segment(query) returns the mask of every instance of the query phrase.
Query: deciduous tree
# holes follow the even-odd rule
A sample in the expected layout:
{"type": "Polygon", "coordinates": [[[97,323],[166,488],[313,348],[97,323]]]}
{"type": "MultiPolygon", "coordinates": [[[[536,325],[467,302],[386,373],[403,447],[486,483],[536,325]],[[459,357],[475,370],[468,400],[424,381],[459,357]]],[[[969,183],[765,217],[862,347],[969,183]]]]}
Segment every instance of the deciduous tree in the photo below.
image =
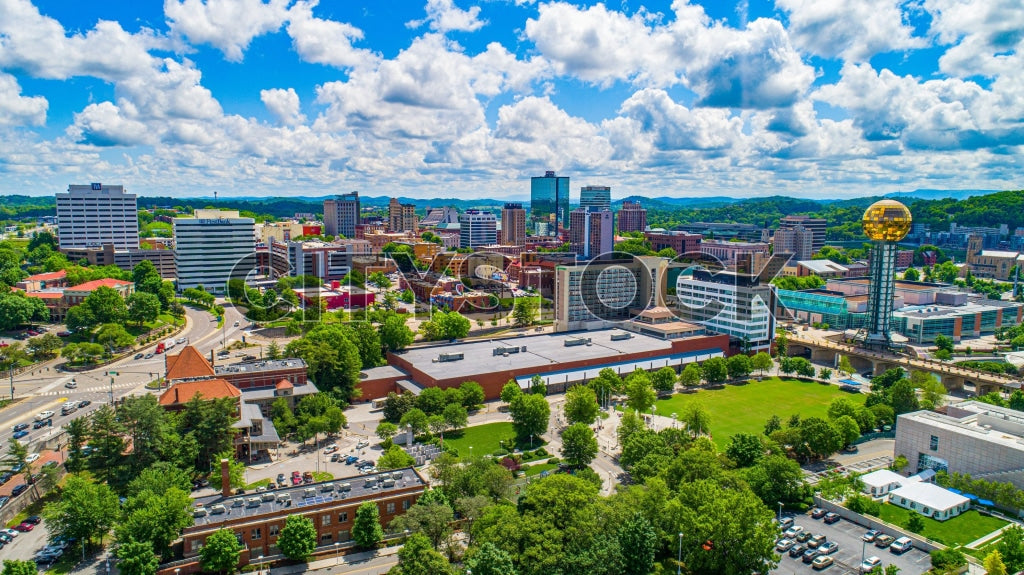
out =
{"type": "Polygon", "coordinates": [[[595,392],[590,388],[582,385],[578,385],[571,388],[566,392],[564,408],[566,419],[570,424],[580,422],[588,425],[593,424],[597,417],[599,409],[595,392]]]}
{"type": "Polygon", "coordinates": [[[242,547],[232,530],[228,529],[219,529],[208,536],[200,551],[200,563],[205,570],[222,573],[233,572],[237,566],[239,557],[242,547]]]}
{"type": "Polygon", "coordinates": [[[317,544],[317,532],[312,520],[302,515],[288,515],[277,541],[277,545],[283,554],[294,561],[305,561],[315,549],[317,544]]]}
{"type": "Polygon", "coordinates": [[[574,423],[566,428],[562,434],[562,458],[570,465],[576,467],[583,467],[589,465],[598,452],[598,444],[592,429],[586,423],[574,423]]]}
{"type": "Polygon", "coordinates": [[[359,506],[357,510],[352,529],[352,536],[357,545],[364,548],[373,548],[383,540],[384,534],[380,522],[379,510],[377,504],[368,500],[359,506]]]}

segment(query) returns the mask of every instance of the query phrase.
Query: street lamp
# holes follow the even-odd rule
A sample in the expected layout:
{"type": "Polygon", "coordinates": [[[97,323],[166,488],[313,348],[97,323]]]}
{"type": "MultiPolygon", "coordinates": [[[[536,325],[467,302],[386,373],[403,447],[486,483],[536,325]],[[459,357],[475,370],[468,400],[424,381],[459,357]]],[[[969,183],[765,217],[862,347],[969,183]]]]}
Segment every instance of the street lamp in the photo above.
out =
{"type": "Polygon", "coordinates": [[[681,575],[681,550],[683,534],[681,531],[678,535],[679,539],[678,549],[677,568],[677,575],[681,575]]]}
{"type": "Polygon", "coordinates": [[[778,502],[779,507],[778,520],[781,525],[782,517],[782,510],[783,504],[780,500],[780,502],[778,502]]]}
{"type": "Polygon", "coordinates": [[[263,555],[259,555],[257,559],[257,565],[258,573],[262,574],[262,564],[264,557],[263,555]]]}
{"type": "Polygon", "coordinates": [[[333,545],[336,553],[336,566],[341,563],[340,562],[339,547],[339,542],[335,541],[333,545]]]}

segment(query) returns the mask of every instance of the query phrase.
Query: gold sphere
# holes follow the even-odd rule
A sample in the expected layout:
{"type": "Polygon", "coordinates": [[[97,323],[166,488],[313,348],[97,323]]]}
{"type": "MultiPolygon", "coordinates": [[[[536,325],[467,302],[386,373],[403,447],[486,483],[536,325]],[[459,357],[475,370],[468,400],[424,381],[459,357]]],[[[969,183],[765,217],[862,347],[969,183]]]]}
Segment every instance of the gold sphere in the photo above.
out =
{"type": "Polygon", "coordinates": [[[903,239],[910,231],[912,219],[910,210],[900,202],[886,199],[876,202],[866,209],[862,219],[862,224],[865,235],[873,241],[898,241],[903,239]]]}

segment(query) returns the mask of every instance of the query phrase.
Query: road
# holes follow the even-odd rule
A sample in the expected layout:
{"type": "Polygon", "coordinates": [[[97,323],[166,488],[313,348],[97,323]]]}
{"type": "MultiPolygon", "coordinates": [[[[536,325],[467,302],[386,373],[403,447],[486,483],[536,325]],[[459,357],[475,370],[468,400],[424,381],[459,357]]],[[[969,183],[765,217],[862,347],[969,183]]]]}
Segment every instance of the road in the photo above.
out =
{"type": "MultiPolygon", "coordinates": [[[[30,435],[20,440],[28,443],[33,452],[41,442],[54,438],[70,420],[93,411],[101,405],[128,395],[155,392],[144,388],[146,384],[164,374],[164,356],[155,354],[150,358],[135,359],[134,355],[94,370],[73,373],[56,371],[56,361],[50,366],[24,373],[14,379],[15,397],[21,400],[0,412],[0,430],[10,430],[17,423],[33,423],[34,416],[43,411],[54,411],[51,428],[36,430],[29,429],[30,435]],[[61,407],[69,402],[80,402],[84,400],[92,402],[89,406],[68,415],[61,415],[61,407]],[[74,379],[78,388],[70,389],[65,386],[74,379]],[[107,375],[110,370],[117,373],[113,376],[107,375]]],[[[237,309],[227,303],[221,303],[225,308],[225,325],[218,330],[216,319],[207,312],[186,307],[187,323],[182,333],[174,338],[184,337],[203,354],[209,355],[210,351],[241,338],[248,323],[237,309]]],[[[152,353],[156,346],[155,342],[150,346],[137,352],[152,353]]],[[[0,454],[6,453],[5,441],[0,454]]]]}

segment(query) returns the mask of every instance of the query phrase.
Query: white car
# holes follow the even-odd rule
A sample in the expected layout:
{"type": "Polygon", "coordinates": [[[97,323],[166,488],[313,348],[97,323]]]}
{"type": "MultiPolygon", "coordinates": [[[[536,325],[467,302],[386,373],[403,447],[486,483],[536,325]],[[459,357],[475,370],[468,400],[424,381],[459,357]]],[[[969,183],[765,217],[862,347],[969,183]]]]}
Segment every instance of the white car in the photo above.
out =
{"type": "Polygon", "coordinates": [[[41,455],[37,453],[33,453],[28,455],[25,459],[26,463],[32,463],[39,459],[41,455]]]}
{"type": "Polygon", "coordinates": [[[859,569],[861,573],[868,573],[877,566],[881,565],[881,559],[876,556],[871,556],[863,561],[859,569]]]}
{"type": "Polygon", "coordinates": [[[54,415],[53,411],[48,410],[40,413],[35,416],[35,421],[43,421],[49,419],[54,415]]]}
{"type": "Polygon", "coordinates": [[[0,530],[0,533],[3,533],[10,536],[11,537],[17,537],[19,534],[19,532],[13,529],[2,529],[4,530],[0,530]]]}
{"type": "Polygon", "coordinates": [[[799,533],[803,531],[803,526],[793,526],[783,533],[784,537],[788,539],[794,539],[799,533]]]}
{"type": "Polygon", "coordinates": [[[339,449],[337,444],[331,444],[327,446],[326,446],[323,451],[324,454],[330,454],[338,450],[339,449]]]}
{"type": "Polygon", "coordinates": [[[357,443],[356,447],[357,449],[361,449],[367,447],[370,443],[366,440],[361,440],[357,443]]]}
{"type": "Polygon", "coordinates": [[[72,389],[76,389],[77,387],[77,383],[73,381],[72,381],[65,383],[65,388],[72,389]]]}

